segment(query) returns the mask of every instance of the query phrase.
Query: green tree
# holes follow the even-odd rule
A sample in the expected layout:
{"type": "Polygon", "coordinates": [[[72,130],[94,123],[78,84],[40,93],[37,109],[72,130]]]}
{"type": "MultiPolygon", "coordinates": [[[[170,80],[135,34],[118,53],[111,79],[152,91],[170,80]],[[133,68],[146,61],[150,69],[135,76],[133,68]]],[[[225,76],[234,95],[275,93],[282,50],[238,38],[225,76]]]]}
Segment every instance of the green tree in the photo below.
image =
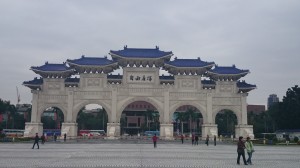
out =
{"type": "Polygon", "coordinates": [[[186,121],[187,117],[186,118],[187,115],[183,112],[176,112],[176,116],[177,114],[176,118],[176,122],[179,120],[181,127],[181,134],[183,134],[183,122],[186,121]]]}
{"type": "Polygon", "coordinates": [[[300,89],[297,84],[293,87],[288,89],[286,93],[286,96],[284,96],[282,102],[280,102],[270,107],[269,112],[274,122],[277,129],[296,129],[300,128],[300,89]]]}
{"type": "Polygon", "coordinates": [[[230,110],[224,110],[223,112],[219,112],[216,116],[216,123],[218,126],[218,134],[228,134],[233,135],[235,131],[235,125],[237,125],[237,118],[235,114],[230,110]]]}

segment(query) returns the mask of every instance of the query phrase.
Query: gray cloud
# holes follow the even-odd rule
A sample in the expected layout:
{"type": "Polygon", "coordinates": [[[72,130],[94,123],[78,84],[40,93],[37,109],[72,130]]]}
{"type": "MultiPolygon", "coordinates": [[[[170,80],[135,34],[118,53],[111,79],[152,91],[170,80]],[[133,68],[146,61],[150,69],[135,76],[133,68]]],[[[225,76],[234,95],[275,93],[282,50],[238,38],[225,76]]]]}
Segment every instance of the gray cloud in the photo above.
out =
{"type": "Polygon", "coordinates": [[[258,89],[249,93],[248,104],[266,104],[267,96],[272,93],[277,93],[281,98],[288,88],[300,83],[298,76],[300,57],[298,56],[300,48],[300,25],[299,20],[300,2],[295,0],[279,1],[240,1],[236,0],[220,1],[142,1],[138,0],[128,1],[64,1],[12,0],[10,1],[0,1],[0,52],[1,88],[0,94],[3,99],[16,103],[16,95],[15,86],[19,86],[22,102],[27,103],[31,101],[31,94],[28,88],[21,86],[22,81],[31,80],[38,75],[29,70],[30,66],[40,66],[46,61],[57,63],[63,62],[67,59],[79,58],[83,54],[90,56],[102,56],[107,55],[110,49],[117,50],[122,48],[126,44],[130,47],[153,47],[158,44],[162,50],[173,51],[176,56],[182,58],[194,58],[199,57],[206,61],[213,61],[220,65],[228,66],[233,64],[242,69],[248,69],[252,72],[244,78],[248,83],[257,84],[258,89]]]}

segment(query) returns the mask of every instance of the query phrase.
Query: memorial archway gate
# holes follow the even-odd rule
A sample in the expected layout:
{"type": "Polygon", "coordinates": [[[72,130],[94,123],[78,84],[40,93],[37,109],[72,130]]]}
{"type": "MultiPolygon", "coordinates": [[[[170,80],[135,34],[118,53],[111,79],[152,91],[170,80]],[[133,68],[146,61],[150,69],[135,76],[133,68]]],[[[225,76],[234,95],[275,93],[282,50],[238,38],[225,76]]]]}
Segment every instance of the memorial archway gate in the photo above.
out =
{"type": "Polygon", "coordinates": [[[238,119],[238,124],[235,129],[236,136],[253,136],[253,129],[251,125],[247,125],[247,113],[246,109],[248,92],[257,87],[242,81],[237,81],[242,77],[249,73],[249,71],[239,69],[234,66],[224,67],[216,66],[214,62],[205,62],[199,59],[175,59],[171,62],[170,60],[174,53],[161,51],[158,47],[151,49],[144,49],[128,48],[125,46],[123,50],[114,51],[110,50],[111,60],[106,57],[87,57],[83,56],[79,59],[69,60],[65,63],[59,64],[51,64],[46,62],[45,65],[30,68],[36,73],[39,74],[42,78],[26,81],[22,84],[32,89],[32,111],[31,122],[26,123],[25,136],[32,136],[37,132],[42,135],[43,126],[39,118],[45,106],[50,106],[61,107],[65,117],[62,127],[62,134],[66,133],[68,137],[72,137],[77,136],[77,128],[76,117],[80,109],[88,104],[100,104],[106,111],[108,116],[107,131],[107,136],[112,139],[120,137],[120,120],[122,112],[128,104],[137,101],[144,101],[153,105],[159,113],[160,131],[160,137],[163,139],[173,139],[173,122],[172,115],[177,108],[183,105],[191,105],[200,110],[203,117],[202,132],[202,137],[218,135],[217,126],[215,123],[215,117],[218,112],[223,109],[230,109],[235,112],[238,119]],[[122,66],[123,75],[111,75],[110,73],[122,66]],[[167,76],[159,74],[161,68],[169,72],[172,75],[167,76]],[[73,77],[73,75],[79,75],[79,77],[73,77]],[[205,80],[201,79],[206,76],[205,80]]]}

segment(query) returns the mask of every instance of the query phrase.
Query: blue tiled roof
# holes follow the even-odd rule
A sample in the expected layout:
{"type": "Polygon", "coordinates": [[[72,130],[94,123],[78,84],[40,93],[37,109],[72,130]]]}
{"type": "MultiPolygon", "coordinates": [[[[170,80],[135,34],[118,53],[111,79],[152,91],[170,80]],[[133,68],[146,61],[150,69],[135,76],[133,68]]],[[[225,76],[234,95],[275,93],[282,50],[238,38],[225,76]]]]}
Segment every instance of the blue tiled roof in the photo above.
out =
{"type": "Polygon", "coordinates": [[[65,82],[70,83],[79,83],[80,79],[81,78],[67,78],[66,77],[65,82]]]}
{"type": "Polygon", "coordinates": [[[230,67],[224,67],[226,66],[222,67],[220,66],[215,66],[215,68],[211,70],[209,70],[210,72],[220,74],[236,74],[249,73],[249,70],[242,70],[235,67],[235,65],[234,65],[230,67]]]}
{"type": "Polygon", "coordinates": [[[43,84],[43,79],[41,78],[37,79],[39,78],[34,78],[33,80],[29,81],[25,81],[24,80],[23,85],[39,85],[43,84]]]}
{"type": "Polygon", "coordinates": [[[102,66],[112,64],[117,62],[112,60],[107,59],[107,57],[87,57],[83,56],[79,59],[69,60],[68,58],[67,62],[79,65],[93,65],[102,66]]]}
{"type": "Polygon", "coordinates": [[[201,80],[201,83],[204,84],[211,85],[215,85],[216,84],[215,81],[209,80],[201,80]]]}
{"type": "Polygon", "coordinates": [[[165,76],[163,75],[158,77],[160,78],[158,79],[163,80],[174,80],[174,76],[165,76]]]}
{"type": "Polygon", "coordinates": [[[177,58],[173,61],[168,62],[164,63],[166,64],[178,67],[204,67],[210,65],[214,66],[214,62],[206,62],[199,59],[201,58],[195,59],[177,59],[177,58]]]}
{"type": "Polygon", "coordinates": [[[109,52],[111,53],[119,56],[131,58],[158,58],[163,57],[169,55],[173,54],[172,53],[171,51],[169,52],[165,52],[158,49],[160,48],[157,47],[153,49],[149,49],[135,48],[127,48],[127,46],[125,46],[123,50],[114,51],[112,50],[109,52]]]}
{"type": "Polygon", "coordinates": [[[122,79],[123,75],[107,75],[107,78],[110,79],[122,79]]]}
{"type": "Polygon", "coordinates": [[[237,83],[237,87],[240,88],[256,88],[256,85],[249,84],[244,81],[238,81],[237,83]]]}
{"type": "Polygon", "coordinates": [[[66,66],[66,64],[65,63],[61,64],[51,64],[47,62],[46,61],[45,65],[44,65],[37,67],[32,66],[31,68],[32,70],[47,71],[64,71],[71,70],[71,68],[66,66]]]}

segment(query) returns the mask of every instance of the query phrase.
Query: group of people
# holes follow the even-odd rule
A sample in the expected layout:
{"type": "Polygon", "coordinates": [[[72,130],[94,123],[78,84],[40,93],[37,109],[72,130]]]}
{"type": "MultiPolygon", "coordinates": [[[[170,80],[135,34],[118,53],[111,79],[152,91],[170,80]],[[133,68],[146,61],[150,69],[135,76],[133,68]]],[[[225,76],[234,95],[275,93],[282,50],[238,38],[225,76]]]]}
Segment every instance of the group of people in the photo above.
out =
{"type": "MultiPolygon", "coordinates": [[[[38,134],[37,132],[34,138],[34,143],[32,149],[34,149],[35,145],[37,145],[37,149],[39,149],[39,140],[41,140],[41,143],[44,144],[46,140],[46,138],[44,134],[40,137],[39,138],[38,134]]],[[[54,134],[54,139],[55,143],[57,139],[57,136],[58,135],[54,134]]],[[[66,138],[67,136],[65,132],[64,137],[64,142],[66,142],[66,138]]]]}
{"type": "Polygon", "coordinates": [[[252,155],[254,151],[253,143],[252,142],[250,137],[247,137],[246,142],[243,141],[243,137],[241,136],[240,135],[239,140],[237,144],[237,154],[238,152],[237,163],[239,166],[240,162],[240,158],[242,155],[243,159],[244,165],[248,165],[248,164],[252,165],[252,155]],[[245,148],[246,150],[248,155],[248,159],[246,161],[245,154],[245,148]]]}

